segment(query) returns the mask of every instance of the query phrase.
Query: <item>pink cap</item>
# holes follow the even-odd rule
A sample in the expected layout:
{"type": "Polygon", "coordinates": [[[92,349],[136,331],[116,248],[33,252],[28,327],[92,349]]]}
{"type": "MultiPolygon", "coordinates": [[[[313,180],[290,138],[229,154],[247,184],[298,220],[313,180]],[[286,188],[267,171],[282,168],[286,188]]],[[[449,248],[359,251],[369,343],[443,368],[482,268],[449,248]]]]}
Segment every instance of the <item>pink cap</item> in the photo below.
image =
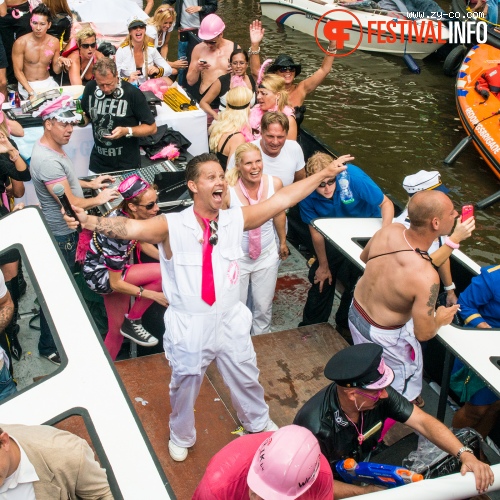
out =
{"type": "Polygon", "coordinates": [[[199,38],[203,40],[212,40],[223,32],[225,28],[225,24],[219,16],[215,14],[210,14],[202,20],[198,33],[199,38]]]}
{"type": "Polygon", "coordinates": [[[67,95],[62,95],[45,103],[37,110],[33,112],[33,117],[40,117],[44,120],[52,118],[56,118],[56,120],[66,123],[72,123],[79,122],[81,118],[80,114],[75,114],[70,108],[73,102],[71,96],[67,95]]]}
{"type": "Polygon", "coordinates": [[[268,500],[292,500],[301,496],[310,488],[316,479],[320,468],[320,448],[317,439],[308,429],[295,425],[289,425],[280,429],[267,438],[258,449],[252,461],[247,478],[248,487],[259,496],[268,500]]]}

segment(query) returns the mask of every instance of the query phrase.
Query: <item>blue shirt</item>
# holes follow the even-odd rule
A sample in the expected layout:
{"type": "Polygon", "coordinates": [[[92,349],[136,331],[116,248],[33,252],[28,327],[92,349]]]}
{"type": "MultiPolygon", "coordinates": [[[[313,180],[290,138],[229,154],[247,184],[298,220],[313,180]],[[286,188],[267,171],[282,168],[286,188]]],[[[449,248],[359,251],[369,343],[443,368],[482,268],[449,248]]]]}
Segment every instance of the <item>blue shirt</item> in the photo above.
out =
{"type": "Polygon", "coordinates": [[[358,217],[362,218],[371,217],[381,217],[381,213],[380,206],[384,200],[384,195],[382,191],[370,177],[359,168],[349,163],[347,170],[350,178],[350,188],[353,194],[354,202],[347,204],[342,203],[340,199],[340,187],[336,178],[336,188],[332,198],[326,198],[320,194],[315,190],[307,197],[299,203],[301,218],[306,224],[310,224],[312,220],[321,217],[358,217]]]}
{"type": "Polygon", "coordinates": [[[470,285],[461,293],[458,299],[458,303],[461,309],[460,314],[466,326],[471,327],[475,327],[480,323],[484,321],[489,324],[492,328],[500,328],[500,265],[495,266],[489,266],[481,268],[481,273],[473,278],[470,285]]]}

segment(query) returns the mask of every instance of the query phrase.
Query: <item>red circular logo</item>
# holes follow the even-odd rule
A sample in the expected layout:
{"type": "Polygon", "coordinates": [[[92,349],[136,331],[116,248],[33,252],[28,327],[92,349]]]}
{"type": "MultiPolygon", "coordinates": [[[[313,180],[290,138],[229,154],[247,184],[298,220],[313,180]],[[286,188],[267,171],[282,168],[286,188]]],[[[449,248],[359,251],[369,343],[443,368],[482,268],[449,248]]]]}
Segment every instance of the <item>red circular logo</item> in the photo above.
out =
{"type": "MultiPolygon", "coordinates": [[[[351,40],[350,32],[352,32],[353,21],[344,19],[331,19],[326,21],[323,27],[323,34],[328,41],[335,41],[337,44],[337,49],[343,50],[344,46],[344,42],[351,40]]],[[[319,47],[326,55],[330,53],[322,47],[318,35],[318,31],[325,17],[334,12],[340,12],[351,15],[356,22],[359,28],[359,40],[353,49],[346,53],[335,55],[338,57],[344,57],[353,53],[360,45],[362,41],[363,30],[359,18],[352,12],[346,9],[333,9],[322,15],[318,20],[316,24],[314,34],[316,42],[319,47]]]]}

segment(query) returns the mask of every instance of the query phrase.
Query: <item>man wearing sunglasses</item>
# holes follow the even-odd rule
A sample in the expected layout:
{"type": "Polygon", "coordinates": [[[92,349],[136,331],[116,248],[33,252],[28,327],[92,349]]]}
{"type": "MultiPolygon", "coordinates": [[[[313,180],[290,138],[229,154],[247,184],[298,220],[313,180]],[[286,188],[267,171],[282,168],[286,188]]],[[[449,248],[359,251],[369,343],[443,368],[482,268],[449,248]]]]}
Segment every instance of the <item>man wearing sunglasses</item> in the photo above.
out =
{"type": "MultiPolygon", "coordinates": [[[[58,98],[48,102],[41,106],[34,114],[41,117],[43,121],[43,135],[33,148],[30,167],[33,184],[43,213],[66,262],[70,270],[74,270],[78,235],[75,230],[70,230],[65,223],[60,212],[60,205],[57,197],[54,192],[54,187],[58,184],[64,188],[64,192],[71,203],[85,209],[89,209],[117,198],[119,194],[116,189],[103,189],[107,185],[113,182],[114,178],[108,175],[100,176],[90,181],[84,181],[77,178],[72,162],[62,148],[70,141],[73,130],[73,126],[80,121],[81,117],[69,109],[73,102],[68,95],[63,95],[58,98]],[[85,198],[82,188],[102,189],[101,193],[93,198],[85,198]]],[[[41,309],[39,354],[55,364],[60,364],[60,358],[47,322],[41,309]]]]}
{"type": "MultiPolygon", "coordinates": [[[[315,219],[321,217],[382,217],[382,226],[391,224],[394,214],[394,208],[392,203],[370,177],[357,167],[349,164],[347,170],[349,177],[349,187],[352,193],[352,201],[348,202],[341,199],[341,190],[338,179],[333,177],[319,184],[315,191],[299,203],[301,220],[308,225],[316,257],[316,260],[310,268],[309,279],[311,286],[303,313],[303,318],[299,326],[328,322],[332,309],[337,278],[346,286],[336,316],[337,330],[348,331],[347,316],[352,297],[351,290],[359,277],[360,273],[342,253],[326,242],[324,238],[310,223],[315,219]]],[[[306,167],[307,174],[310,175],[327,167],[334,158],[324,153],[317,153],[309,158],[306,167]]]]}
{"type": "MultiPolygon", "coordinates": [[[[76,206],[75,211],[83,227],[115,238],[136,239],[154,244],[159,243],[163,288],[170,304],[165,314],[164,348],[172,369],[170,388],[171,407],[169,453],[174,461],[184,461],[196,440],[194,407],[207,366],[214,360],[231,392],[231,400],[245,432],[277,431],[277,426],[270,419],[263,389],[258,380],[259,373],[250,334],[252,316],[248,308],[239,300],[241,244],[244,231],[256,228],[288,207],[297,203],[318,184],[344,170],[343,163],[352,159],[348,154],[332,162],[325,170],[277,191],[273,196],[258,204],[221,210],[228,190],[223,170],[214,154],[206,153],[195,157],[188,164],[186,170],[187,186],[193,199],[193,206],[181,212],[164,215],[143,221],[121,218],[125,220],[89,216],[76,206]]],[[[74,219],[64,216],[70,227],[77,227],[74,219]]]]}
{"type": "Polygon", "coordinates": [[[334,381],[315,395],[298,411],[293,423],[307,428],[315,435],[320,444],[321,451],[330,463],[335,479],[335,499],[344,498],[380,491],[378,486],[360,486],[343,483],[338,477],[335,466],[340,459],[353,458],[358,462],[366,460],[377,446],[385,420],[389,418],[405,424],[451,455],[456,457],[461,463],[460,473],[473,472],[476,480],[476,488],[481,495],[494,482],[494,476],[490,467],[476,459],[472,450],[461,443],[446,426],[411,403],[390,386],[394,378],[393,370],[382,359],[383,349],[375,344],[362,344],[345,348],[333,356],[327,364],[324,371],[325,378],[334,381]]]}

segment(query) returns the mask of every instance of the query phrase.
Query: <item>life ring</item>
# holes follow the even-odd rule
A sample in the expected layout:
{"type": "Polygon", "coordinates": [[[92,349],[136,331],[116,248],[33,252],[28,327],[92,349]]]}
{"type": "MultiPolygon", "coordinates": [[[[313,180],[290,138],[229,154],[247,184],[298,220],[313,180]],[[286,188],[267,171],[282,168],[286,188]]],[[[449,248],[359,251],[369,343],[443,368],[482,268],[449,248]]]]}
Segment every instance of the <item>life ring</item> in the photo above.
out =
{"type": "Polygon", "coordinates": [[[454,77],[457,73],[467,52],[467,48],[463,45],[459,45],[451,50],[445,60],[443,64],[443,71],[446,76],[454,77]]]}

